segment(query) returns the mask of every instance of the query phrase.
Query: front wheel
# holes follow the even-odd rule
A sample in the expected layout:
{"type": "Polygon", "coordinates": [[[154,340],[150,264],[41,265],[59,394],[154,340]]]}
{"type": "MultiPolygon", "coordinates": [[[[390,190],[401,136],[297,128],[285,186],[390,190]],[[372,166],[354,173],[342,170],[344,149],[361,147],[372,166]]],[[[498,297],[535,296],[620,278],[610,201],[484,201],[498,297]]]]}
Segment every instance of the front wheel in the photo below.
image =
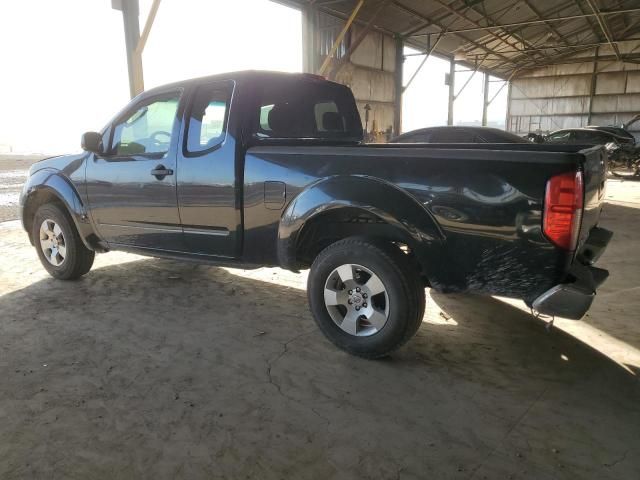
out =
{"type": "Polygon", "coordinates": [[[401,346],[415,334],[421,323],[424,314],[425,302],[424,288],[415,268],[409,261],[408,257],[393,245],[381,244],[358,238],[350,238],[334,243],[321,252],[312,265],[308,280],[308,297],[314,319],[327,338],[340,348],[352,354],[367,358],[378,358],[387,355],[401,346]]]}
{"type": "Polygon", "coordinates": [[[63,280],[71,280],[76,279],[85,274],[90,270],[94,260],[95,253],[84,245],[72,221],[64,210],[56,204],[44,204],[37,210],[32,227],[32,237],[41,263],[51,276],[63,280]]]}

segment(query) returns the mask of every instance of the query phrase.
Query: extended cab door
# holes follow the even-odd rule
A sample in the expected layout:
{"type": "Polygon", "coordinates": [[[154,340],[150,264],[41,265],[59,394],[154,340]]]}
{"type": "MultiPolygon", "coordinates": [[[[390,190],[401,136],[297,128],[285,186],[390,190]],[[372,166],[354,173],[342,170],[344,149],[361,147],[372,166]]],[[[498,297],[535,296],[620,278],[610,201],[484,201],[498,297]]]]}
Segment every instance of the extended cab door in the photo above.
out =
{"type": "Polygon", "coordinates": [[[209,83],[199,84],[189,94],[189,104],[184,115],[184,129],[178,154],[178,205],[187,247],[192,253],[230,258],[238,256],[241,234],[241,200],[239,196],[241,185],[238,180],[239,174],[236,170],[236,140],[232,134],[238,130],[236,124],[239,116],[231,106],[235,85],[234,81],[213,81],[209,83]]]}
{"type": "Polygon", "coordinates": [[[176,196],[176,140],[179,134],[178,109],[182,92],[175,89],[148,97],[144,97],[121,115],[111,124],[108,144],[103,155],[94,155],[87,161],[87,191],[92,219],[100,236],[108,243],[166,250],[183,251],[184,247],[176,196]]]}

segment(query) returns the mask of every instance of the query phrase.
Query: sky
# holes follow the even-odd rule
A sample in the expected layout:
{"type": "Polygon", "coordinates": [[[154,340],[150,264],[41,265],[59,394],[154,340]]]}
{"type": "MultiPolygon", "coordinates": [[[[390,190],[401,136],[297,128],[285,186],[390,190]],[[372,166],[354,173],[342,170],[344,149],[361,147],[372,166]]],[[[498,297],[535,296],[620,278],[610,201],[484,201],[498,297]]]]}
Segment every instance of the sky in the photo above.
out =
{"type": "MultiPolygon", "coordinates": [[[[0,105],[0,153],[10,151],[24,153],[60,153],[78,151],[82,132],[100,129],[130,100],[121,12],[112,9],[110,0],[23,0],[0,2],[0,92],[4,93],[0,105]]],[[[143,55],[145,87],[149,88],[180,79],[244,69],[265,69],[295,72],[302,69],[301,12],[267,0],[162,0],[143,55]]],[[[405,131],[424,126],[446,124],[447,88],[444,84],[444,72],[448,71],[448,62],[431,57],[404,96],[403,125],[405,131]]],[[[481,120],[482,98],[482,75],[477,74],[455,104],[455,122],[481,120]]],[[[489,111],[489,120],[504,121],[506,98],[505,90],[489,111]]],[[[409,57],[405,63],[405,80],[414,71],[421,57],[409,57]]],[[[152,0],[141,0],[141,31],[152,0]]],[[[455,84],[462,85],[465,74],[459,74],[455,84]]]]}

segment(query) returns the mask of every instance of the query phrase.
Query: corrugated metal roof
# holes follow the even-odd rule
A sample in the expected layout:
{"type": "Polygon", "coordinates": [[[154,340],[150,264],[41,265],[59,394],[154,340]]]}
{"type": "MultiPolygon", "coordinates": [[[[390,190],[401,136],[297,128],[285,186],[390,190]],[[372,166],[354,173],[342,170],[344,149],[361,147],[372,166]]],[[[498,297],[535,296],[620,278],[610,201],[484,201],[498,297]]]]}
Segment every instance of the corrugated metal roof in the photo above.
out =
{"type": "MultiPolygon", "coordinates": [[[[640,0],[394,0],[366,0],[357,17],[357,22],[368,23],[381,3],[386,3],[373,22],[376,29],[402,37],[409,46],[426,51],[442,36],[435,49],[435,53],[448,57],[464,58],[464,63],[504,78],[523,70],[566,61],[579,53],[583,62],[594,56],[597,48],[604,49],[608,58],[640,63],[640,0]]],[[[359,0],[275,0],[303,8],[313,7],[324,13],[343,19],[349,16],[359,0]]]]}

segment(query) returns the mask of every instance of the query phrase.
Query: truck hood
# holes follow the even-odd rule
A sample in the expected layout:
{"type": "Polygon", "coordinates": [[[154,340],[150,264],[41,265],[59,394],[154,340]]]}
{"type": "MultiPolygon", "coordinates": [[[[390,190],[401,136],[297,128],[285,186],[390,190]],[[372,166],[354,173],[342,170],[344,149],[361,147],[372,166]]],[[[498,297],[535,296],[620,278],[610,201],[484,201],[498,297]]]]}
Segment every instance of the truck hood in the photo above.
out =
{"type": "Polygon", "coordinates": [[[50,168],[57,170],[63,171],[69,174],[79,166],[87,155],[86,151],[82,153],[78,154],[60,155],[46,158],[35,163],[30,167],[29,175],[32,175],[36,172],[43,169],[50,168]]]}

